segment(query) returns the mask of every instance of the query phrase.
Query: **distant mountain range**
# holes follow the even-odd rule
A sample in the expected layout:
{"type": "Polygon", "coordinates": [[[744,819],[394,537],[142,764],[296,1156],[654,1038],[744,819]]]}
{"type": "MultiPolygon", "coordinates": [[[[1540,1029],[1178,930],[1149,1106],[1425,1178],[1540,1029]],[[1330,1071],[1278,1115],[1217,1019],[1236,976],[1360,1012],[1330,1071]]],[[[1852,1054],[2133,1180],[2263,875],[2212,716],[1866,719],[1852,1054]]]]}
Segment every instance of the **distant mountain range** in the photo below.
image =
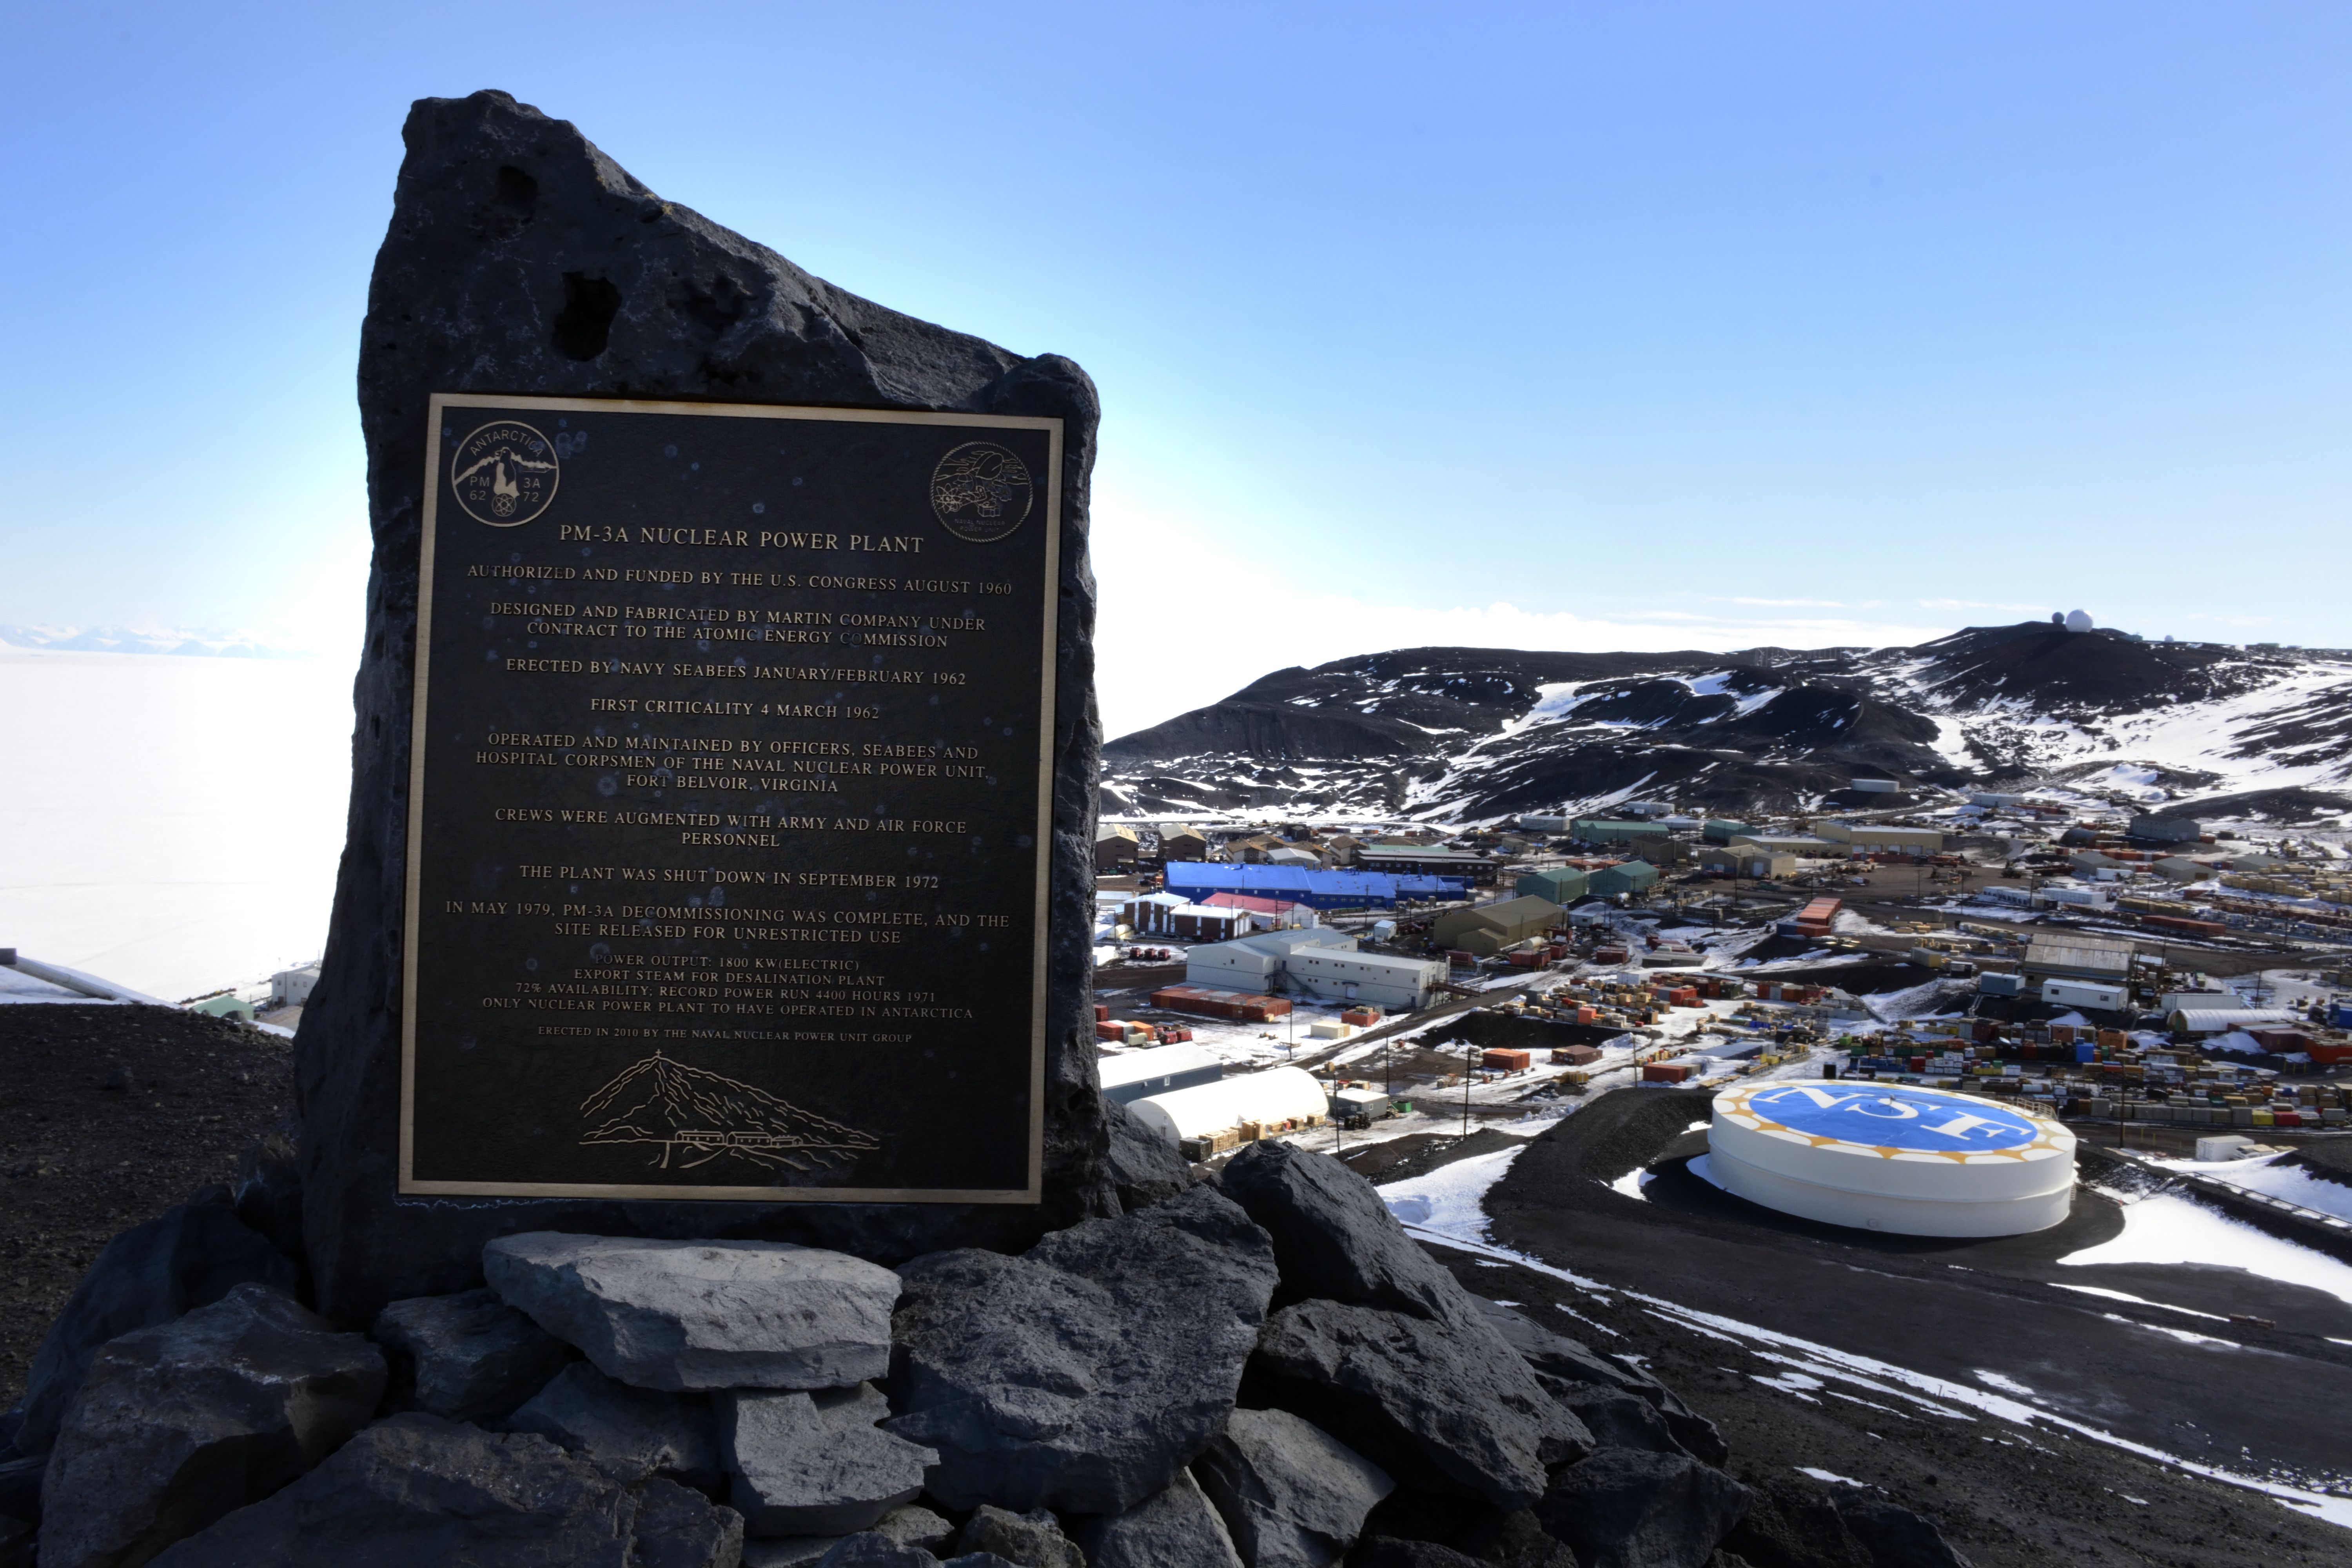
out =
{"type": "Polygon", "coordinates": [[[210,631],[135,630],[116,626],[92,628],[0,625],[0,647],[31,650],[98,652],[262,658],[304,658],[306,653],[272,647],[240,634],[210,631]]]}
{"type": "Polygon", "coordinates": [[[1106,814],[1175,818],[1272,810],[1318,817],[1360,814],[1469,825],[1514,814],[1592,811],[1640,798],[1722,814],[1810,809],[1864,776],[1916,784],[2002,788],[2043,782],[2089,785],[2136,802],[2187,801],[2208,814],[2298,820],[2352,809],[2352,652],[2141,641],[2117,633],[2031,623],[1971,629],[1911,647],[1588,654],[1461,648],[1409,649],[1276,671],[1221,701],[1106,744],[1101,805],[1106,814]]]}

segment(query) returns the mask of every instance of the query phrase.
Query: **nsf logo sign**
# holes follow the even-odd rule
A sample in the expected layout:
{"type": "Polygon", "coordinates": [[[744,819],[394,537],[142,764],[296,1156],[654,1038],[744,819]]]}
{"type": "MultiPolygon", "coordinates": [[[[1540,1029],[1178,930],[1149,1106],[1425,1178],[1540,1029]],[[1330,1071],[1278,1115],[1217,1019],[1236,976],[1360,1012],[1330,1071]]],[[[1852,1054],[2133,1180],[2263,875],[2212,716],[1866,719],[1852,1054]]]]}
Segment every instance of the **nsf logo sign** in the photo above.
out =
{"type": "Polygon", "coordinates": [[[2015,1150],[2034,1143],[2043,1131],[2025,1114],[1983,1100],[1920,1088],[1883,1089],[1833,1084],[1810,1083],[1769,1086],[1745,1096],[1748,1114],[1769,1121],[1806,1137],[1922,1152],[1959,1153],[2015,1150]]]}

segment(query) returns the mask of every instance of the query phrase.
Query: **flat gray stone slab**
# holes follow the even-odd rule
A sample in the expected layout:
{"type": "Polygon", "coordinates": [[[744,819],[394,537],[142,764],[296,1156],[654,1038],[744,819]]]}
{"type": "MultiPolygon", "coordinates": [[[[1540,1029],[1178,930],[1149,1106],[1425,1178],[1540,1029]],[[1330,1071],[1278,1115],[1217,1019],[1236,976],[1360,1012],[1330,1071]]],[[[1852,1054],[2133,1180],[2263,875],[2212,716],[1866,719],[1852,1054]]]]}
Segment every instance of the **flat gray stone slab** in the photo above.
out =
{"type": "Polygon", "coordinates": [[[814,1390],[843,1387],[886,1375],[889,1365],[891,1313],[902,1283],[892,1271],[842,1253],[771,1242],[667,1241],[533,1232],[496,1239],[484,1247],[484,1271],[493,1290],[551,1333],[581,1350],[605,1375],[633,1386],[670,1391],[735,1389],[814,1390]]]}

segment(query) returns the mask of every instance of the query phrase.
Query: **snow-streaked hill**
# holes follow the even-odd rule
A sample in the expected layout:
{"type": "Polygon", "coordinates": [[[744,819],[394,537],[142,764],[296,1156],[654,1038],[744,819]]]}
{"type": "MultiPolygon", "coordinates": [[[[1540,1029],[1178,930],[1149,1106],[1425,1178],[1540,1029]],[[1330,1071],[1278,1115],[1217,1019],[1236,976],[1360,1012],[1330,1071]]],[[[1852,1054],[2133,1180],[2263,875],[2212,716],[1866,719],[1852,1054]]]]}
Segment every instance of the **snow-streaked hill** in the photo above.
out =
{"type": "Polygon", "coordinates": [[[1405,816],[1466,824],[1519,812],[1591,809],[1649,796],[1719,813],[1804,808],[1862,775],[1952,786],[2095,780],[2108,793],[2150,802],[2182,799],[2288,816],[2351,807],[2352,653],[2136,641],[2113,632],[2070,633],[2044,622],[1970,629],[1918,647],[1664,654],[1580,654],[1456,648],[1410,649],[1274,672],[1222,701],[1107,744],[1103,806],[1107,814],[1180,816],[1261,811],[1405,816]]]}

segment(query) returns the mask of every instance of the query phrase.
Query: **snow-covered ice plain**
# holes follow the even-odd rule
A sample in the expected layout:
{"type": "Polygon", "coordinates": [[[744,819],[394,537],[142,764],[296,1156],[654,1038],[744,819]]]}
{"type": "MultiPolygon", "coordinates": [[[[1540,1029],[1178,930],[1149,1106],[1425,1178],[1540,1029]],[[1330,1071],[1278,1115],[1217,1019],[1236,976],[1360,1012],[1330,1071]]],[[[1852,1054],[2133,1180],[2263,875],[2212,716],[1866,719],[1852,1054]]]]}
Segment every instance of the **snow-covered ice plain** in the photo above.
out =
{"type": "Polygon", "coordinates": [[[261,980],[277,968],[319,957],[325,939],[349,795],[352,669],[341,662],[0,648],[0,724],[13,765],[0,771],[0,944],[171,1000],[261,980]]]}

